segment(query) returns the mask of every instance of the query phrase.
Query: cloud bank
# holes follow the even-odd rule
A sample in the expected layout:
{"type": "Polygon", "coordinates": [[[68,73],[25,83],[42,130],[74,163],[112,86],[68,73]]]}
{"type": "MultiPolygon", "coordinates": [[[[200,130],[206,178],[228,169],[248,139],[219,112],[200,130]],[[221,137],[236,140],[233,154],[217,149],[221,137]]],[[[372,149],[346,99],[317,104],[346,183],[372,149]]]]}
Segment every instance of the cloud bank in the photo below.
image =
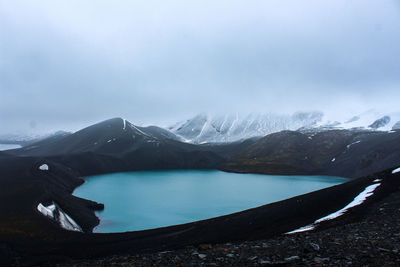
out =
{"type": "Polygon", "coordinates": [[[361,112],[372,108],[393,111],[397,109],[400,91],[400,4],[394,0],[360,0],[298,1],[292,0],[270,1],[252,0],[208,1],[103,1],[11,1],[0,1],[0,133],[19,131],[45,131],[63,129],[75,129],[94,122],[120,115],[135,123],[166,123],[189,117],[200,112],[265,112],[288,113],[300,110],[320,110],[330,113],[344,113],[361,112]]]}

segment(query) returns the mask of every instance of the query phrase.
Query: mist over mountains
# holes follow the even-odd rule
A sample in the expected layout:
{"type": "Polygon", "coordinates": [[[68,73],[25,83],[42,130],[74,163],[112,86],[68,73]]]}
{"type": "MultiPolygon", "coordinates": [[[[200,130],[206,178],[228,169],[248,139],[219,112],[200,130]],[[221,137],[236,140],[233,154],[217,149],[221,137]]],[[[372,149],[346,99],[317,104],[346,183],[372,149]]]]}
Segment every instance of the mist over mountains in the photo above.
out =
{"type": "Polygon", "coordinates": [[[239,114],[215,115],[200,114],[182,123],[178,123],[168,128],[172,132],[178,136],[182,137],[183,141],[195,143],[220,142],[231,142],[250,138],[263,136],[274,132],[278,132],[284,130],[296,130],[302,127],[311,127],[321,121],[323,116],[323,112],[298,112],[291,115],[282,115],[270,113],[264,114],[253,113],[246,115],[239,114]]]}
{"type": "MultiPolygon", "coordinates": [[[[386,113],[372,110],[361,113],[349,114],[347,117],[337,116],[331,114],[327,115],[320,111],[296,112],[292,114],[266,113],[249,113],[241,112],[220,114],[202,113],[182,121],[177,122],[168,126],[161,126],[164,130],[163,134],[167,135],[171,139],[194,144],[234,142],[251,138],[258,138],[270,134],[286,130],[307,132],[312,131],[318,131],[338,129],[358,129],[384,131],[388,131],[400,129],[400,112],[386,113]]],[[[24,135],[14,134],[0,134],[0,143],[5,144],[17,144],[25,146],[49,137],[62,137],[71,134],[71,132],[59,130],[49,133],[40,135],[25,133],[24,135]]],[[[155,126],[148,126],[146,131],[151,131],[155,129],[160,129],[159,125],[155,126]]]]}
{"type": "Polygon", "coordinates": [[[400,126],[400,113],[387,113],[389,115],[371,110],[357,115],[351,116],[348,119],[340,121],[340,118],[329,118],[319,111],[303,112],[297,112],[290,115],[271,113],[252,113],[245,115],[237,113],[236,114],[216,115],[200,114],[186,121],[175,124],[166,128],[183,139],[181,141],[199,144],[206,143],[232,142],[255,137],[261,137],[269,134],[286,130],[297,131],[318,131],[338,129],[358,129],[388,131],[396,129],[400,126]]]}

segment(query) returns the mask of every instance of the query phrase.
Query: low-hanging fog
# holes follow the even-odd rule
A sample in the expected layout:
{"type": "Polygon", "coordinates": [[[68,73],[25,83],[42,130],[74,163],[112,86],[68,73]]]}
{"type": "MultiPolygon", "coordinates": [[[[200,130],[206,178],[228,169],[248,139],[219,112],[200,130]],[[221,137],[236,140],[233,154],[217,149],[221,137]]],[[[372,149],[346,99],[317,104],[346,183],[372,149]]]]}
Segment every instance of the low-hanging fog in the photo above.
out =
{"type": "Polygon", "coordinates": [[[263,0],[181,1],[174,0],[118,1],[41,0],[36,1],[0,0],[0,133],[29,132],[45,132],[57,130],[73,130],[104,119],[119,116],[138,124],[157,124],[164,125],[188,118],[200,112],[224,113],[229,112],[264,112],[289,113],[301,110],[319,110],[342,117],[372,109],[390,112],[397,111],[400,97],[400,2],[395,0],[306,0],[302,1],[292,0],[267,1],[263,0]]]}

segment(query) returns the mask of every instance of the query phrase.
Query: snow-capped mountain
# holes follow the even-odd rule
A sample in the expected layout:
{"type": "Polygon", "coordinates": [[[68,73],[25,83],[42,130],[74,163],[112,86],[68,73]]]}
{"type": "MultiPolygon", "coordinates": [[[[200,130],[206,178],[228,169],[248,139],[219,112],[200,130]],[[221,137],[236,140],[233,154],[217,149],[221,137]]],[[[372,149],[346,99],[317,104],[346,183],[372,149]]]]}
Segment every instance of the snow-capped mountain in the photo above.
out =
{"type": "Polygon", "coordinates": [[[261,137],[269,134],[286,130],[317,131],[321,131],[333,129],[357,129],[387,131],[400,129],[400,113],[384,113],[371,110],[357,115],[350,114],[347,119],[339,119],[334,116],[329,118],[322,113],[317,111],[311,112],[297,112],[291,115],[274,114],[274,113],[259,114],[253,113],[245,115],[236,114],[216,115],[200,114],[184,122],[178,123],[167,128],[177,136],[182,138],[182,141],[199,144],[203,143],[224,142],[232,142],[254,137],[261,137]]]}
{"type": "Polygon", "coordinates": [[[369,110],[360,114],[350,115],[348,119],[341,121],[334,118],[326,118],[326,117],[317,124],[316,127],[330,128],[341,129],[351,129],[355,128],[369,130],[389,131],[399,129],[400,127],[400,112],[388,112],[386,113],[374,110],[369,110]]]}
{"type": "Polygon", "coordinates": [[[237,114],[218,115],[214,116],[205,114],[198,115],[182,123],[178,123],[168,128],[172,132],[187,142],[196,143],[223,142],[232,142],[249,138],[264,136],[268,134],[285,130],[296,130],[302,127],[312,127],[322,120],[323,113],[319,112],[298,112],[291,115],[282,115],[270,113],[262,114],[258,114],[252,113],[244,116],[237,114]]]}

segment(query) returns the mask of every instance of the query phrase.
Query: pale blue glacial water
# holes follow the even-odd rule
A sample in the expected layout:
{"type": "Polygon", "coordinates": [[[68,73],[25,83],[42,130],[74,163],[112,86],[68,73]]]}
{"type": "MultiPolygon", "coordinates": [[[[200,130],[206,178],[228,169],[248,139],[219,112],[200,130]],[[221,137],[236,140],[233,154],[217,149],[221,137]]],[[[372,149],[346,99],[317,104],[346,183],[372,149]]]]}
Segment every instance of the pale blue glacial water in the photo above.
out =
{"type": "Polygon", "coordinates": [[[99,226],[95,228],[95,232],[122,232],[148,229],[190,222],[228,214],[263,205],[345,182],[345,178],[326,176],[291,176],[229,173],[215,170],[173,170],[171,171],[148,171],[117,173],[93,176],[86,178],[86,182],[75,190],[74,195],[99,202],[105,204],[105,210],[96,213],[101,221],[99,226]]]}

